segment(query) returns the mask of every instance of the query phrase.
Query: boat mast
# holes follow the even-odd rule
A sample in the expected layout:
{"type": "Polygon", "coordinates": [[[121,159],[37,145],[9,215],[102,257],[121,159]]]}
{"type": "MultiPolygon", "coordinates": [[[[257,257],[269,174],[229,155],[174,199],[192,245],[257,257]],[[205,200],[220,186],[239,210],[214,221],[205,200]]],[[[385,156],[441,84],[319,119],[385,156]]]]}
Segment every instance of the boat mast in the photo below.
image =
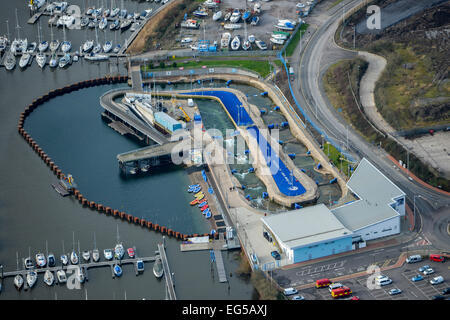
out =
{"type": "Polygon", "coordinates": [[[96,234],[94,231],[94,249],[97,249],[96,242],[96,234]]]}
{"type": "Polygon", "coordinates": [[[18,19],[17,11],[17,7],[15,11],[17,25],[16,27],[17,31],[18,39],[20,39],[20,27],[18,19]]]}
{"type": "Polygon", "coordinates": [[[10,38],[9,23],[9,22],[10,21],[6,20],[7,30],[7,35],[8,41],[10,38]]]}

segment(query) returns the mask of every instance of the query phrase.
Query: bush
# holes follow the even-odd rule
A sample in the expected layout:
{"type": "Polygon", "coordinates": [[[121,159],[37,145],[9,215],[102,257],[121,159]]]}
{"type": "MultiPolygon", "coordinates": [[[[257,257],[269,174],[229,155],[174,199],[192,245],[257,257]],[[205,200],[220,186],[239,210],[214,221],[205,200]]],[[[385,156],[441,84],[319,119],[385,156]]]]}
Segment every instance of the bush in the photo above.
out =
{"type": "Polygon", "coordinates": [[[160,62],[159,67],[161,68],[165,68],[165,64],[162,60],[162,62],[160,62]]]}

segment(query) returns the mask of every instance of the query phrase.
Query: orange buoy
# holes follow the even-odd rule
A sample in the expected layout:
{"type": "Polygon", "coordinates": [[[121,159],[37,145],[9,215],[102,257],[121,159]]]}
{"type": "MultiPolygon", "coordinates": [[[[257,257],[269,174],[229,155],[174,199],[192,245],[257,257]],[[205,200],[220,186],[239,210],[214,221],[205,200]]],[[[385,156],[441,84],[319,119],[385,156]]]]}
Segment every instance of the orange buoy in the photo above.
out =
{"type": "Polygon", "coordinates": [[[120,218],[122,218],[123,219],[125,215],[125,212],[120,212],[120,218]]]}
{"type": "Polygon", "coordinates": [[[114,210],[112,214],[114,215],[112,216],[118,216],[119,212],[118,210],[114,210]]]}
{"type": "Polygon", "coordinates": [[[164,226],[162,226],[161,229],[161,233],[165,233],[167,228],[164,226]]]}
{"type": "Polygon", "coordinates": [[[153,226],[152,222],[151,221],[147,221],[146,224],[147,228],[151,229],[153,226]]]}
{"type": "Polygon", "coordinates": [[[154,224],[153,227],[155,231],[159,231],[160,228],[158,224],[154,224]]]}
{"type": "Polygon", "coordinates": [[[134,217],[130,214],[128,214],[127,218],[128,222],[131,222],[133,218],[134,217]]]}
{"type": "Polygon", "coordinates": [[[112,209],[110,207],[106,207],[105,209],[105,213],[107,214],[111,214],[112,209]]]}
{"type": "Polygon", "coordinates": [[[98,212],[101,213],[102,212],[104,208],[102,204],[98,204],[97,207],[98,212]]]}
{"type": "Polygon", "coordinates": [[[133,219],[135,224],[140,224],[140,218],[137,217],[133,217],[135,218],[133,219]]]}

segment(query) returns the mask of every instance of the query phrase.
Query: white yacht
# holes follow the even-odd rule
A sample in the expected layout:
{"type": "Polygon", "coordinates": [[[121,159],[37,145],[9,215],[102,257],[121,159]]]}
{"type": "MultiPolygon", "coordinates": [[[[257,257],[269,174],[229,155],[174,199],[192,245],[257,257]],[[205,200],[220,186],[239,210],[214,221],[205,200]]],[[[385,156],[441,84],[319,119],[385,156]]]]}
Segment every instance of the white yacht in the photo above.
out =
{"type": "Polygon", "coordinates": [[[47,57],[45,53],[44,53],[41,52],[36,55],[36,61],[38,65],[41,69],[44,68],[45,65],[47,60],[47,57]]]}
{"type": "MultiPolygon", "coordinates": [[[[67,266],[69,262],[69,260],[67,256],[67,255],[64,254],[60,256],[61,263],[65,266],[67,266]]],[[[56,59],[54,60],[55,62],[54,66],[58,66],[57,65],[56,59]]],[[[53,57],[53,55],[51,59],[50,61],[52,61],[53,57]]]]}
{"type": "Polygon", "coordinates": [[[94,45],[94,41],[92,40],[87,40],[83,45],[83,52],[87,53],[91,51],[92,50],[94,45]]]}
{"type": "Polygon", "coordinates": [[[214,13],[213,18],[214,21],[216,21],[222,18],[222,11],[216,11],[218,12],[214,13]]]}
{"type": "Polygon", "coordinates": [[[284,44],[284,40],[276,38],[271,37],[270,40],[272,43],[282,45],[284,44]]]}
{"type": "Polygon", "coordinates": [[[14,279],[14,284],[17,290],[21,290],[22,287],[24,282],[22,275],[18,274],[17,274],[14,279]]]}
{"type": "Polygon", "coordinates": [[[113,258],[113,251],[110,249],[104,249],[104,256],[106,260],[112,260],[113,258]]]}
{"type": "Polygon", "coordinates": [[[30,288],[32,288],[35,284],[37,280],[37,273],[34,271],[32,270],[28,272],[27,271],[26,280],[29,287],[30,288]]]}
{"type": "Polygon", "coordinates": [[[11,51],[14,55],[26,52],[27,51],[28,43],[27,39],[14,39],[11,45],[11,51]]]}
{"type": "Polygon", "coordinates": [[[255,41],[255,36],[253,35],[249,35],[248,37],[248,41],[250,41],[250,43],[254,43],[255,41]]]}
{"type": "Polygon", "coordinates": [[[240,36],[238,35],[236,36],[235,36],[231,42],[231,49],[234,50],[238,50],[240,46],[240,36]]]}
{"type": "Polygon", "coordinates": [[[46,51],[48,49],[49,45],[48,41],[41,41],[39,44],[38,49],[40,53],[41,51],[41,53],[46,51]]]}
{"type": "Polygon", "coordinates": [[[53,52],[57,51],[60,45],[60,44],[59,40],[55,39],[56,40],[52,40],[49,45],[50,50],[53,52]]]}
{"type": "Polygon", "coordinates": [[[113,53],[117,53],[115,54],[119,53],[120,49],[121,51],[121,46],[122,45],[118,44],[114,47],[113,52],[113,53]]]}
{"type": "Polygon", "coordinates": [[[113,47],[113,43],[110,41],[106,41],[104,45],[103,46],[103,50],[105,53],[109,53],[112,49],[113,47]]]}
{"type": "Polygon", "coordinates": [[[90,251],[86,250],[87,251],[83,251],[82,256],[85,262],[88,262],[90,259],[90,251]]]}
{"type": "Polygon", "coordinates": [[[224,25],[224,29],[229,30],[236,30],[241,28],[242,26],[241,24],[233,23],[229,23],[224,25]]]}
{"type": "Polygon", "coordinates": [[[117,243],[114,250],[114,255],[116,259],[120,259],[119,260],[123,258],[125,251],[122,243],[117,243]]]}
{"type": "Polygon", "coordinates": [[[98,249],[94,249],[92,252],[92,257],[94,262],[98,262],[100,259],[100,254],[98,249]]]}
{"type": "Polygon", "coordinates": [[[99,23],[99,28],[100,30],[104,30],[108,24],[108,21],[106,17],[103,17],[99,23]]]}
{"type": "Polygon", "coordinates": [[[5,51],[6,51],[7,46],[9,45],[9,41],[7,37],[5,36],[0,36],[0,54],[5,51]]]}
{"type": "Polygon", "coordinates": [[[61,269],[56,272],[58,283],[63,283],[67,282],[67,279],[65,271],[62,269],[61,269]]]}
{"type": "Polygon", "coordinates": [[[47,263],[46,260],[45,255],[41,253],[37,253],[39,254],[36,254],[36,265],[39,267],[45,267],[47,263]]]}
{"type": "Polygon", "coordinates": [[[71,42],[69,41],[63,41],[61,45],[61,51],[64,53],[66,53],[70,51],[72,47],[71,42]]]}
{"type": "Polygon", "coordinates": [[[14,55],[11,51],[8,51],[5,58],[4,63],[6,70],[10,71],[11,70],[16,66],[16,59],[14,55]]]}
{"type": "MultiPolygon", "coordinates": [[[[73,265],[74,265],[78,264],[79,260],[77,255],[75,251],[72,251],[72,252],[70,256],[70,260],[73,265]]],[[[62,68],[66,65],[61,66],[61,61],[65,56],[60,59],[59,67],[62,68]]]]}
{"type": "MultiPolygon", "coordinates": [[[[50,58],[49,63],[49,67],[54,68],[58,66],[58,58],[56,54],[54,53],[53,53],[50,58]]],[[[61,258],[62,261],[64,265],[66,265],[68,264],[68,259],[66,255],[62,255],[61,258]],[[64,261],[67,261],[65,264],[64,263],[64,261]]]]}
{"type": "Polygon", "coordinates": [[[221,43],[221,48],[224,49],[228,49],[228,48],[230,44],[231,38],[231,34],[228,32],[226,32],[222,34],[221,43]]]}
{"type": "Polygon", "coordinates": [[[260,50],[267,50],[267,46],[265,42],[261,40],[257,39],[256,38],[255,43],[260,50]]]}
{"type": "Polygon", "coordinates": [[[287,35],[283,34],[277,34],[275,33],[270,36],[275,39],[285,40],[287,39],[287,35]]]}
{"type": "Polygon", "coordinates": [[[85,279],[85,273],[83,268],[82,267],[78,267],[76,270],[76,275],[77,279],[80,283],[84,283],[85,279]]]}
{"type": "Polygon", "coordinates": [[[241,14],[239,10],[237,9],[235,9],[230,17],[230,22],[232,23],[236,23],[240,20],[241,16],[241,14]]]}
{"type": "Polygon", "coordinates": [[[44,281],[48,286],[52,286],[54,282],[54,277],[53,272],[49,271],[51,270],[46,270],[45,274],[44,275],[44,281]]]}
{"type": "Polygon", "coordinates": [[[243,50],[247,50],[246,51],[250,49],[251,48],[251,44],[249,40],[244,40],[242,44],[242,46],[243,50]]]}

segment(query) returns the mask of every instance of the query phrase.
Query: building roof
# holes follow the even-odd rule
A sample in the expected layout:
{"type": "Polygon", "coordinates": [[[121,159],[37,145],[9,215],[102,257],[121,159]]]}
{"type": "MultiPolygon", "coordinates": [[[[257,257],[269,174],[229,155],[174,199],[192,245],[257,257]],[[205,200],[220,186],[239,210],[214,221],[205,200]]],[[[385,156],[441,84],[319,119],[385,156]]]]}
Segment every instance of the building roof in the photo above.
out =
{"type": "Polygon", "coordinates": [[[395,201],[393,199],[404,196],[406,194],[400,189],[365,158],[363,158],[347,184],[350,190],[358,196],[359,200],[355,201],[332,210],[335,215],[346,227],[353,231],[358,230],[365,227],[391,218],[400,215],[389,205],[395,201]]]}
{"type": "Polygon", "coordinates": [[[352,232],[345,227],[323,203],[319,205],[272,215],[261,218],[263,222],[272,232],[275,236],[287,246],[291,248],[295,248],[320,242],[352,235],[352,232]]]}

